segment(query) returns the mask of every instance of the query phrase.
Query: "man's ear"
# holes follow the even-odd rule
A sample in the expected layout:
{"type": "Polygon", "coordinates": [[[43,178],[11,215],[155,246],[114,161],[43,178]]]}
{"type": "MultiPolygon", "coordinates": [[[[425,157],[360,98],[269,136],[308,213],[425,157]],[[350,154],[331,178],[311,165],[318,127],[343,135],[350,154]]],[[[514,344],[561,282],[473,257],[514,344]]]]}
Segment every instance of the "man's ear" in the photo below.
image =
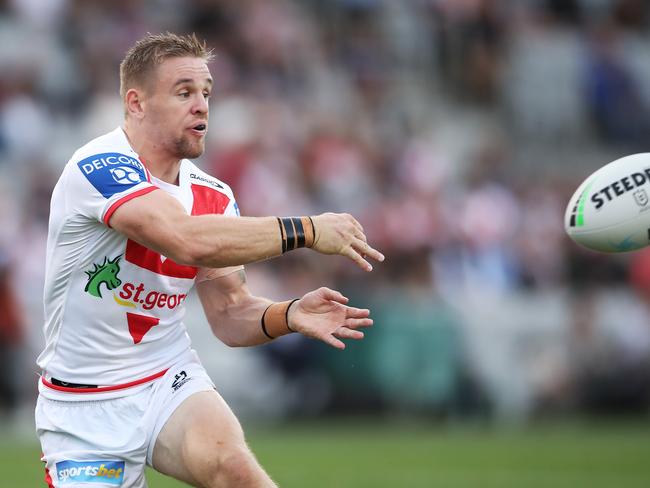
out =
{"type": "Polygon", "coordinates": [[[125,108],[128,115],[137,119],[141,119],[144,118],[144,95],[143,91],[135,88],[131,88],[126,92],[125,97],[125,108]]]}

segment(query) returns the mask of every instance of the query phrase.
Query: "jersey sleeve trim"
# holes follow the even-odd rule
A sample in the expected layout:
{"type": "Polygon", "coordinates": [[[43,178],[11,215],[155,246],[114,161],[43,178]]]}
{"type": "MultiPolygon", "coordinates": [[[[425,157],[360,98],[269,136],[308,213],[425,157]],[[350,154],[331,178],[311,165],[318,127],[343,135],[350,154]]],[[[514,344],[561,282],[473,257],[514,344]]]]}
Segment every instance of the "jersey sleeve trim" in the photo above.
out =
{"type": "Polygon", "coordinates": [[[159,188],[155,186],[148,186],[127,195],[119,199],[110,205],[103,218],[103,222],[109,227],[111,227],[109,221],[114,212],[123,204],[137,197],[142,196],[151,192],[159,188]]]}

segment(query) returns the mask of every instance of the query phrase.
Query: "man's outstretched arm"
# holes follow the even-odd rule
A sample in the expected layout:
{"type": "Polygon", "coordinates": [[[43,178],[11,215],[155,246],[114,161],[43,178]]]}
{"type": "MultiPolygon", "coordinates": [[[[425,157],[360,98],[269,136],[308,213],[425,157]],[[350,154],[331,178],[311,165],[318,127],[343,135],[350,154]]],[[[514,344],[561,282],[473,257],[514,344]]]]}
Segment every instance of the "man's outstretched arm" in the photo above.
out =
{"type": "Polygon", "coordinates": [[[372,321],[369,317],[369,310],[346,306],[348,300],[338,292],[327,288],[321,288],[308,293],[292,303],[287,311],[286,307],[289,303],[276,303],[264,298],[253,296],[246,283],[245,272],[241,269],[222,277],[196,284],[198,294],[213,332],[221,341],[230,346],[251,346],[265,343],[280,335],[295,332],[320,340],[338,349],[342,349],[346,346],[340,339],[363,339],[364,333],[357,329],[372,325],[372,321]],[[266,319],[266,328],[262,327],[262,316],[266,319]]]}
{"type": "MultiPolygon", "coordinates": [[[[234,217],[219,215],[190,216],[176,199],[162,191],[153,191],[122,204],[110,217],[109,225],[126,236],[181,264],[212,268],[246,264],[278,256],[283,253],[283,232],[276,217],[234,217]]],[[[383,255],[368,245],[363,229],[356,219],[347,214],[325,213],[311,218],[316,234],[312,236],[311,248],[323,254],[336,254],[348,257],[367,272],[373,268],[365,258],[383,261],[383,255]]]]}

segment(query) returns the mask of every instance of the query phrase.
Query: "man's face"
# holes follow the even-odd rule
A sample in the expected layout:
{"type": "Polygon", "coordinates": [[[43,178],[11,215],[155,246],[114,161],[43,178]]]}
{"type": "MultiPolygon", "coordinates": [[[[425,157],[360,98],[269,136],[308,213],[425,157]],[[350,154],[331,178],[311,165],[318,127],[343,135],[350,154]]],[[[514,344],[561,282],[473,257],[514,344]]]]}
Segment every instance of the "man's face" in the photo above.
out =
{"type": "Polygon", "coordinates": [[[186,158],[192,159],[201,155],[204,150],[208,119],[208,101],[212,88],[212,79],[206,63],[203,59],[192,57],[176,57],[167,59],[157,67],[151,85],[147,87],[144,105],[144,122],[153,143],[172,156],[179,159],[186,158]]]}

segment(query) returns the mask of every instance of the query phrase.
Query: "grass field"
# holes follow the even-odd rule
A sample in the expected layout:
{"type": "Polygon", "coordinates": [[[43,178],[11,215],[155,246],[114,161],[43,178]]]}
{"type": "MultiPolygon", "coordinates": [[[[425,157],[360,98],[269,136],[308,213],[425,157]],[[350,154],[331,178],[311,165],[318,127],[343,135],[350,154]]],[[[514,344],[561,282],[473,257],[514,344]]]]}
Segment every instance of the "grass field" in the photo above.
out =
{"type": "MultiPolygon", "coordinates": [[[[557,424],[518,429],[443,427],[432,425],[398,425],[365,421],[361,422],[347,421],[296,425],[263,429],[246,428],[250,442],[260,461],[282,487],[335,488],[376,488],[380,487],[431,488],[553,487],[628,488],[650,486],[650,422],[557,424]]],[[[0,487],[5,488],[43,487],[43,469],[39,461],[39,447],[34,443],[13,441],[6,437],[0,440],[0,487]]],[[[148,476],[150,488],[168,488],[186,486],[150,471],[148,476]]]]}

